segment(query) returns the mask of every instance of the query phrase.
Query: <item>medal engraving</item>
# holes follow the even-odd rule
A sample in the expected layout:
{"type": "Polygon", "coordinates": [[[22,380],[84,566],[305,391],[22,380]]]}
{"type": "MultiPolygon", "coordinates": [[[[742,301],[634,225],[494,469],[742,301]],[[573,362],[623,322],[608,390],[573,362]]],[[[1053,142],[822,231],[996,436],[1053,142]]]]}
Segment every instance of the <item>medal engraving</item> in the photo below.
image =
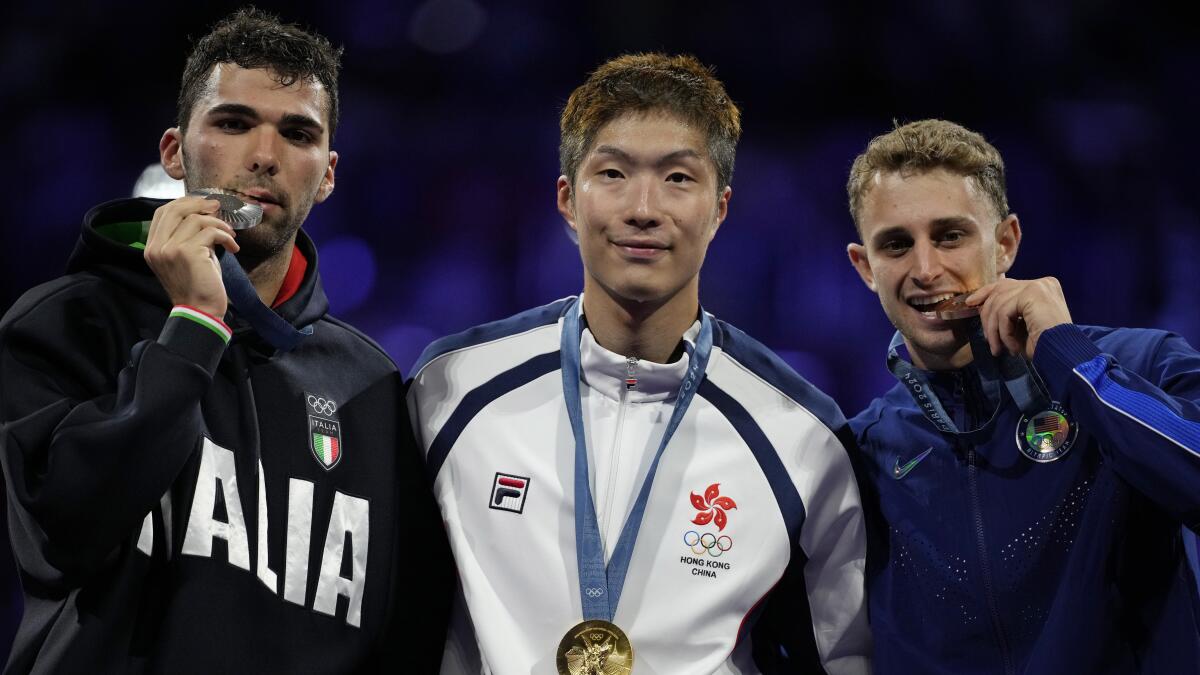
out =
{"type": "Polygon", "coordinates": [[[632,672],[633,650],[628,637],[614,624],[601,620],[588,620],[576,625],[565,634],[558,647],[556,658],[557,670],[560,675],[626,675],[632,672]]]}
{"type": "Polygon", "coordinates": [[[1022,454],[1034,462],[1044,463],[1054,461],[1066,454],[1075,442],[1079,428],[1070,420],[1062,406],[1054,401],[1050,408],[1034,415],[1023,415],[1017,425],[1016,434],[1017,445],[1022,454]]]}
{"type": "Polygon", "coordinates": [[[199,196],[216,201],[221,205],[215,216],[226,222],[235,230],[242,230],[254,227],[262,220],[263,210],[259,204],[249,203],[234,195],[216,188],[201,188],[191,192],[191,196],[199,196]]]}

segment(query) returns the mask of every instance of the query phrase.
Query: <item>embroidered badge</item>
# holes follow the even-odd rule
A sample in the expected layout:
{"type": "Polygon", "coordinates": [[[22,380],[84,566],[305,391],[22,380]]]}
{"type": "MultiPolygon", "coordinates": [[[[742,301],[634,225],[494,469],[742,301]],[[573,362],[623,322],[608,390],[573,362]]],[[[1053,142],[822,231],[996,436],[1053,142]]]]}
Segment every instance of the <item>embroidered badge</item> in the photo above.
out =
{"type": "Polygon", "coordinates": [[[530,481],[528,477],[514,475],[497,472],[494,478],[489,504],[489,508],[513,512],[518,514],[522,513],[530,481]]]}
{"type": "Polygon", "coordinates": [[[689,529],[683,533],[683,542],[687,548],[685,553],[680,557],[680,564],[689,569],[692,576],[716,579],[720,573],[732,570],[733,566],[728,560],[718,560],[733,548],[734,542],[731,536],[723,532],[729,522],[728,511],[738,509],[736,502],[729,497],[720,495],[719,483],[713,483],[706,488],[703,497],[693,492],[689,494],[690,503],[698,512],[690,521],[698,529],[689,529]],[[716,525],[717,533],[705,530],[705,526],[716,525]]]}
{"type": "Polygon", "coordinates": [[[315,458],[324,469],[330,470],[339,463],[343,453],[343,446],[337,412],[337,403],[331,399],[305,392],[305,396],[308,415],[310,448],[315,458]]]}
{"type": "Polygon", "coordinates": [[[1026,415],[1021,417],[1016,430],[1016,442],[1021,453],[1032,461],[1043,463],[1054,461],[1065,455],[1073,445],[1078,433],[1078,426],[1070,420],[1062,406],[1057,402],[1052,402],[1051,408],[1031,416],[1026,415]]]}

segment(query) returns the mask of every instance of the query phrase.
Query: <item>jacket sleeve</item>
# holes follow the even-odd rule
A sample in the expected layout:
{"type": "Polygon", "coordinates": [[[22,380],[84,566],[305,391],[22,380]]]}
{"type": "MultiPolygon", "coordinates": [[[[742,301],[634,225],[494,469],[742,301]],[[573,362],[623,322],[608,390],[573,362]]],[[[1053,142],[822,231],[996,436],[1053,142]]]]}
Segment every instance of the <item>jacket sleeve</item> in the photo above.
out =
{"type": "Polygon", "coordinates": [[[1047,330],[1038,341],[1034,362],[1054,398],[1071,412],[1080,428],[1096,438],[1105,459],[1126,482],[1190,528],[1200,526],[1200,417],[1200,355],[1178,335],[1145,331],[1144,349],[1151,355],[1140,374],[1099,349],[1076,325],[1067,324],[1047,330]]]}
{"type": "Polygon", "coordinates": [[[824,671],[833,675],[867,674],[871,671],[872,641],[868,625],[865,586],[866,535],[861,500],[847,449],[853,442],[848,426],[843,422],[836,434],[828,434],[825,443],[812,443],[804,462],[817,477],[805,493],[805,516],[799,542],[804,558],[804,580],[816,646],[824,671]]]}
{"type": "Polygon", "coordinates": [[[220,334],[187,318],[169,317],[156,341],[144,339],[122,355],[119,345],[136,342],[136,330],[116,308],[97,309],[89,302],[58,302],[53,298],[35,303],[19,303],[0,326],[0,450],[10,505],[10,527],[16,555],[25,573],[52,587],[71,586],[99,570],[139,529],[142,521],[172,484],[196,446],[202,427],[200,400],[209,387],[226,344],[220,334]]]}

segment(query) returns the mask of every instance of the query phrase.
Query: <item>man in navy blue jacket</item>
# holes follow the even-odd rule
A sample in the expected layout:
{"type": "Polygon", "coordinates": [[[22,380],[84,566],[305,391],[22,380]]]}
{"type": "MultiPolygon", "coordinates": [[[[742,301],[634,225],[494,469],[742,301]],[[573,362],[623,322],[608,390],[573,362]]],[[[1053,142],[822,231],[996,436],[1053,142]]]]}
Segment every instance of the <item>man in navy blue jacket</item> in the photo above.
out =
{"type": "Polygon", "coordinates": [[[980,135],[949,122],[926,120],[907,124],[874,139],[852,165],[848,186],[850,208],[862,242],[847,246],[850,260],[898,330],[887,357],[898,384],[850,422],[863,452],[859,457],[869,529],[868,594],[878,673],[1200,673],[1200,606],[1180,527],[1200,525],[1200,355],[1180,337],[1163,331],[1076,326],[1056,279],[1019,280],[1006,277],[1022,240],[1018,217],[1008,210],[1002,158],[980,135]]]}

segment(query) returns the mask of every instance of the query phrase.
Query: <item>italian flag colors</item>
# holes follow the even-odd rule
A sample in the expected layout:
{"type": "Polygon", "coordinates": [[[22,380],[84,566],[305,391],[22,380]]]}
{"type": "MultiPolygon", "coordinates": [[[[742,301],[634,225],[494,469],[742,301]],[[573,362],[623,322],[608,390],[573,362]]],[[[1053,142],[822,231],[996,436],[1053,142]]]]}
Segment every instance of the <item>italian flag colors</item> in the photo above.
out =
{"type": "Polygon", "coordinates": [[[321,460],[326,466],[330,466],[336,462],[340,453],[339,443],[337,438],[317,433],[313,433],[313,448],[321,460]]]}
{"type": "Polygon", "coordinates": [[[169,317],[186,319],[203,326],[217,335],[227,344],[231,341],[232,330],[220,319],[188,305],[175,305],[170,313],[169,317]]]}

